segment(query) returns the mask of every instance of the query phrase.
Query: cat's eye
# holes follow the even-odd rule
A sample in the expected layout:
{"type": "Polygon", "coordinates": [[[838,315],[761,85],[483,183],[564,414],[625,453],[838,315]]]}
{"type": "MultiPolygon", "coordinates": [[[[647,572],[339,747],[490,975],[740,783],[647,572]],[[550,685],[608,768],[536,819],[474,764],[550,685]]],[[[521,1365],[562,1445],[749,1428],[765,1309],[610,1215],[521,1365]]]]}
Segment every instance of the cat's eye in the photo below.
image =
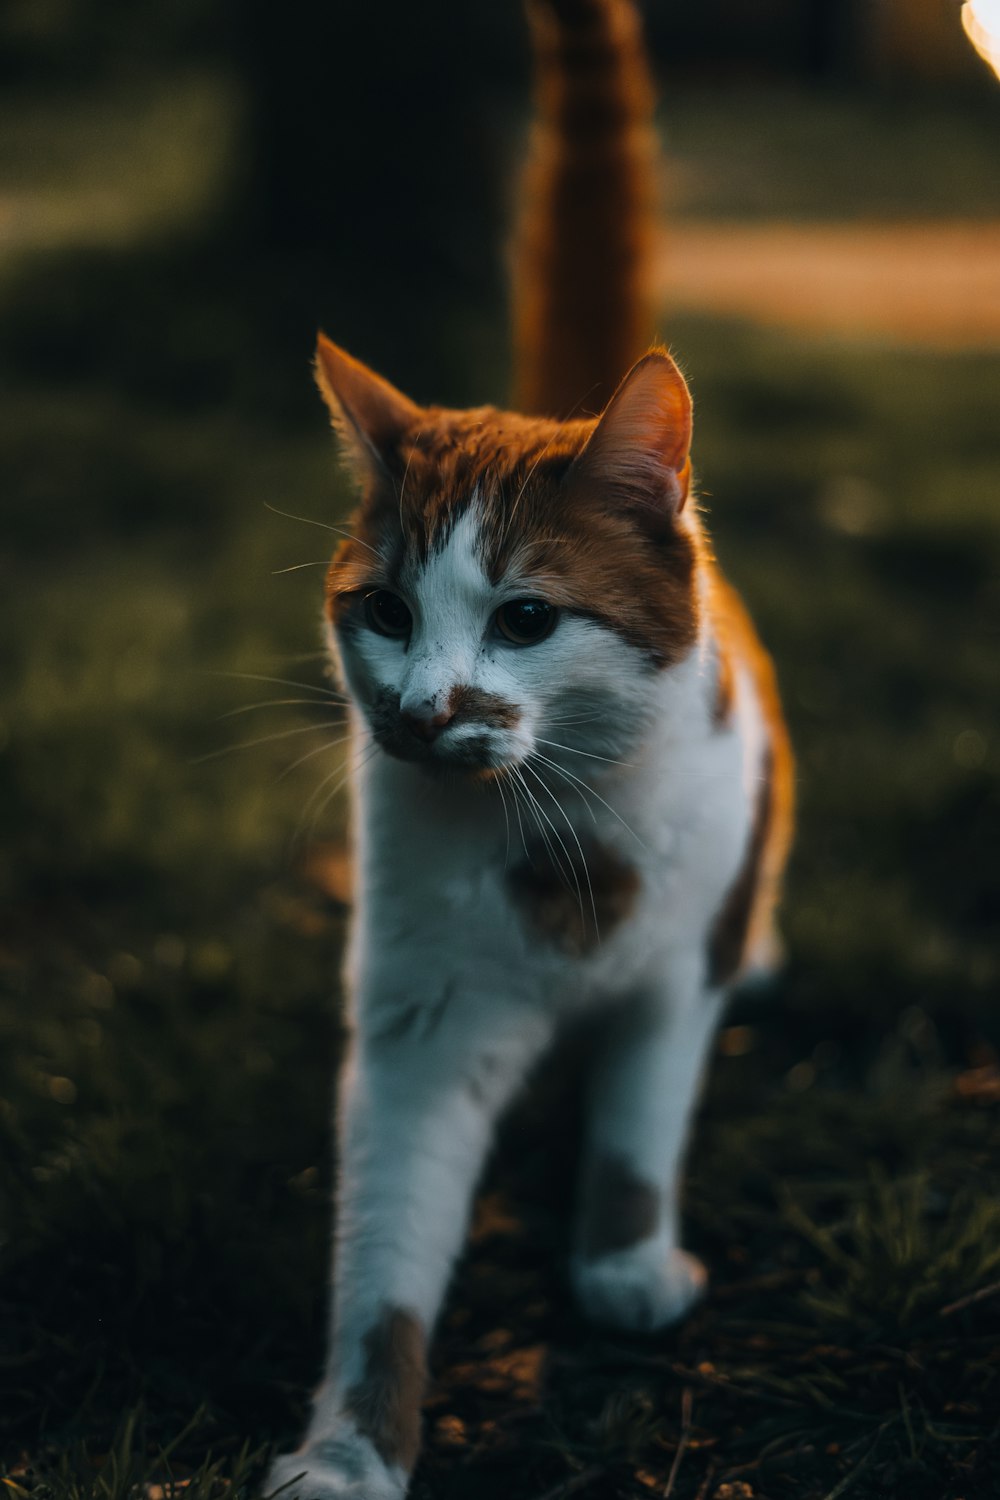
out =
{"type": "Polygon", "coordinates": [[[554,606],[541,599],[524,598],[511,601],[501,606],[495,617],[497,629],[508,642],[521,646],[533,645],[545,638],[554,627],[557,617],[557,611],[554,606]]]}
{"type": "Polygon", "coordinates": [[[388,637],[401,638],[409,635],[412,624],[412,616],[406,604],[396,595],[386,590],[376,590],[365,597],[365,613],[368,624],[374,631],[388,637]]]}

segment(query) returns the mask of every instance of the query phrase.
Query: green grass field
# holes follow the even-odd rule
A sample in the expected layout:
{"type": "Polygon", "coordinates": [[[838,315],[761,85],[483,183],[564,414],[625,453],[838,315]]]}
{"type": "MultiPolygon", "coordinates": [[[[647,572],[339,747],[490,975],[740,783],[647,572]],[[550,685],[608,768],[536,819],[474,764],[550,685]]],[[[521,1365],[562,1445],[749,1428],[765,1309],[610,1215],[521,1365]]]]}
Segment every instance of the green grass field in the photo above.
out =
{"type": "MultiPolygon", "coordinates": [[[[196,1499],[250,1493],[268,1444],[295,1437],[320,1362],[329,1217],[331,1085],[340,1039],[336,977],[346,911],[309,872],[343,841],[343,796],[319,808],[339,759],[337,719],[315,694],[324,531],[266,508],[334,522],[348,509],[305,360],[270,370],[246,325],[243,287],[184,248],[65,244],[63,228],[47,250],[7,256],[0,274],[5,480],[0,548],[0,778],[5,834],[0,860],[0,1447],[13,1500],[160,1500],[179,1482],[196,1499]]],[[[575,1099],[571,1061],[548,1068],[505,1128],[435,1348],[417,1499],[674,1496],[679,1500],[968,1500],[1000,1494],[1000,954],[998,948],[1000,553],[999,358],[823,341],[689,318],[668,330],[696,390],[700,478],[721,560],[748,597],[778,664],[800,762],[801,822],[785,917],[790,963],[773,995],[738,1002],[720,1039],[692,1152],[686,1200],[690,1242],[713,1272],[709,1299],[681,1329],[645,1342],[606,1338],[580,1323],[564,1286],[575,1099]]],[[[950,211],[979,208],[983,167],[963,198],[936,156],[937,199],[950,211]]],[[[859,131],[823,135],[834,196],[859,131]]],[[[957,113],[948,126],[971,162],[985,161],[979,132],[957,113]]],[[[715,112],[698,157],[705,164],[721,129],[715,112]]]]}

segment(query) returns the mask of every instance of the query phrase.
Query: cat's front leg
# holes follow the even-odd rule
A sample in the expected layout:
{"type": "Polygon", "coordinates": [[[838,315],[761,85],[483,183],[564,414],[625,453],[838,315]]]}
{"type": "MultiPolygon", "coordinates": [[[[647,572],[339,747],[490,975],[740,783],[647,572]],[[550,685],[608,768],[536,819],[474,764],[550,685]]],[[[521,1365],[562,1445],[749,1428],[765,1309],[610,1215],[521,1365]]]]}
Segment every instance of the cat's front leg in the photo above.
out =
{"type": "Polygon", "coordinates": [[[341,1159],[335,1252],[333,1326],[325,1379],[315,1399],[314,1414],[301,1450],[277,1459],[268,1477],[267,1493],[283,1486],[291,1500],[397,1500],[404,1494],[418,1453],[427,1345],[466,1225],[472,1192],[491,1139],[496,1116],[550,1037],[550,1026],[535,1010],[492,995],[465,995],[449,985],[439,995],[370,1004],[345,1067],[340,1089],[341,1159]]]}
{"type": "Polygon", "coordinates": [[[690,1120],[721,1005],[720,994],[703,991],[697,965],[677,970],[661,991],[630,1003],[615,1017],[592,1082],[572,1275],[583,1309],[596,1322],[635,1332],[651,1331],[680,1319],[701,1295],[707,1280],[703,1265],[679,1245],[679,1178],[690,1120]]]}

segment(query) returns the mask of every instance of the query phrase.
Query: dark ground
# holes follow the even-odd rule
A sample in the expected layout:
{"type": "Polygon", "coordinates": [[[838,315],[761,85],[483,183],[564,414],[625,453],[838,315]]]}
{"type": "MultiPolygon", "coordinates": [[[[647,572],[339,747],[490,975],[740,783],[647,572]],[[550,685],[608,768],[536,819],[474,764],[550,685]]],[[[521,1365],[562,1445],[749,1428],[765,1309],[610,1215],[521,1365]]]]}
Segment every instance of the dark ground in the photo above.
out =
{"type": "MultiPolygon", "coordinates": [[[[295,1437],[321,1354],[330,1170],[327,1124],[339,1022],[331,991],[345,919],[334,868],[344,819],[341,796],[313,818],[338,755],[336,721],[316,694],[319,579],[325,548],[325,533],[264,508],[333,521],[347,509],[306,367],[312,327],[291,330],[295,354],[270,355],[251,311],[269,268],[240,266],[161,233],[211,196],[217,94],[192,82],[179,129],[175,92],[58,121],[47,108],[0,119],[6,157],[32,132],[47,174],[15,183],[0,271],[4,524],[0,544],[2,998],[0,1014],[0,1441],[12,1496],[122,1500],[174,1476],[196,1497],[248,1491],[267,1443],[295,1437]],[[114,203],[97,191],[110,151],[133,187],[114,203]],[[301,730],[217,759],[200,759],[230,744],[301,730]],[[217,716],[285,696],[312,701],[217,716]],[[48,206],[35,221],[24,206],[35,188],[48,206]]],[[[604,1338],[582,1325],[565,1294],[565,1210],[572,1167],[572,1068],[552,1066],[505,1129],[436,1345],[417,1500],[559,1496],[758,1500],[968,1500],[1000,1494],[1000,1096],[997,922],[1000,592],[998,357],[829,341],[686,317],[667,330],[696,389],[700,475],[722,561],[746,592],[778,662],[800,761],[801,826],[786,907],[790,965],[775,994],[738,1003],[721,1037],[695,1139],[686,1196],[689,1242],[711,1266],[711,1295],[684,1327],[646,1342],[604,1338]]],[[[994,210],[983,117],[940,105],[948,154],[894,168],[892,132],[865,134],[863,105],[760,94],[756,113],[779,212],[817,211],[825,172],[845,213],[858,137],[870,142],[858,211],[880,169],[915,213],[994,210]]],[[[698,211],[709,208],[712,160],[724,184],[726,132],[747,141],[754,115],[726,99],[678,101],[676,137],[698,165],[698,211]]],[[[502,345],[499,309],[484,306],[470,335],[477,351],[502,345]]],[[[469,379],[469,401],[501,392],[499,366],[469,379]]]]}

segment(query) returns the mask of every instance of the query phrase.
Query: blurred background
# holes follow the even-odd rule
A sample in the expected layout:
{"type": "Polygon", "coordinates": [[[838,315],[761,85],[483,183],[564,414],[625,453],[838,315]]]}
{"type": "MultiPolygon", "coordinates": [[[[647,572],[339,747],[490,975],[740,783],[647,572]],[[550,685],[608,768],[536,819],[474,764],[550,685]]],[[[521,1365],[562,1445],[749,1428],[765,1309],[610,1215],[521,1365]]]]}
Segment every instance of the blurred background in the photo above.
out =
{"type": "MultiPolygon", "coordinates": [[[[0,15],[0,809],[0,1448],[14,1493],[123,1497],[172,1470],[205,1497],[251,1483],[263,1443],[295,1435],[322,1349],[332,1066],[340,1044],[335,983],[347,900],[339,716],[323,694],[318,621],[327,532],[351,508],[308,368],[317,325],[422,401],[504,402],[509,377],[505,258],[530,110],[527,34],[517,2],[347,5],[225,0],[8,0],[0,15]]],[[[1000,649],[1000,86],[988,60],[997,7],[924,0],[710,0],[646,7],[665,158],[658,274],[662,331],[692,382],[697,414],[695,458],[716,547],[775,653],[799,757],[801,822],[785,917],[790,966],[767,1001],[739,1001],[721,1037],[689,1173],[690,1241],[709,1261],[716,1290],[687,1326],[646,1351],[623,1350],[579,1326],[563,1287],[571,1102],[553,1077],[508,1125],[441,1333],[418,1496],[537,1494],[588,1475],[598,1494],[695,1497],[823,1496],[859,1469],[852,1493],[947,1498],[1000,1492],[995,1421],[1000,1363],[1000,958],[998,653],[1000,649]]]]}

